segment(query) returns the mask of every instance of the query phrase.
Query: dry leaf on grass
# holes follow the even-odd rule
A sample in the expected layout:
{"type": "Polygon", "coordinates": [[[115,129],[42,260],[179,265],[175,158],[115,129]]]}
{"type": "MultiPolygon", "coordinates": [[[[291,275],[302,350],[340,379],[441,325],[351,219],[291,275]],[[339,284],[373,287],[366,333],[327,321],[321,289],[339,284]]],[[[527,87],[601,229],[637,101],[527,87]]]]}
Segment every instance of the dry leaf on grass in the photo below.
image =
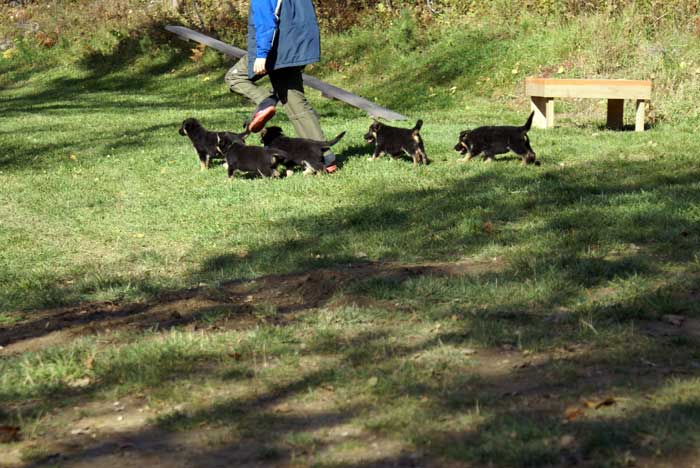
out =
{"type": "Polygon", "coordinates": [[[662,321],[663,321],[678,327],[682,326],[686,319],[686,317],[685,316],[670,314],[668,314],[661,317],[662,321]]]}
{"type": "Polygon", "coordinates": [[[566,448],[571,446],[575,444],[575,439],[573,435],[568,434],[563,436],[562,436],[559,441],[559,446],[563,448],[566,448]]]}
{"type": "Polygon", "coordinates": [[[84,388],[90,385],[92,381],[89,377],[85,377],[83,378],[77,379],[70,381],[67,385],[72,388],[84,388]]]}
{"type": "Polygon", "coordinates": [[[21,440],[21,431],[19,426],[13,426],[4,425],[0,427],[0,443],[7,443],[16,442],[21,440]]]}
{"type": "Polygon", "coordinates": [[[575,420],[584,415],[584,409],[580,407],[569,407],[564,411],[565,420],[570,422],[575,420]]]}
{"type": "Polygon", "coordinates": [[[591,409],[598,409],[604,406],[611,406],[617,403],[614,397],[609,397],[602,400],[583,400],[584,406],[591,409]]]}

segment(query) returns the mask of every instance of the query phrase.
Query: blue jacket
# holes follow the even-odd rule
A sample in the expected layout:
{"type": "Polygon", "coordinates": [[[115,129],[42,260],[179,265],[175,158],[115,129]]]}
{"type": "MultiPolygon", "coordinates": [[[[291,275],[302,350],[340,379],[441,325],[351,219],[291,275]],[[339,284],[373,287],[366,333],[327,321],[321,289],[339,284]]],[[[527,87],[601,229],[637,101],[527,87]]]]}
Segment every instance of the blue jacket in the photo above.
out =
{"type": "Polygon", "coordinates": [[[253,66],[254,58],[267,58],[266,67],[268,71],[289,67],[301,66],[320,61],[320,34],[313,4],[311,0],[250,0],[248,27],[248,65],[249,77],[254,77],[253,66]]]}

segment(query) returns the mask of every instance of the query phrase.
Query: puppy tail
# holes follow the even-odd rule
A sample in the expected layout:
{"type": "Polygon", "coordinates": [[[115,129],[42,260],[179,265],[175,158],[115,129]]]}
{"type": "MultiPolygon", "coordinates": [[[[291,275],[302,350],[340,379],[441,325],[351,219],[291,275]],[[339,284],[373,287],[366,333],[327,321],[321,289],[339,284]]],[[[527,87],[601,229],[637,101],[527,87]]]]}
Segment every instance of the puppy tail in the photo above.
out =
{"type": "Polygon", "coordinates": [[[418,119],[413,129],[412,129],[414,133],[415,133],[421,130],[423,123],[424,122],[420,119],[418,119]]]}
{"type": "Polygon", "coordinates": [[[524,133],[528,132],[531,128],[534,116],[534,110],[530,115],[528,119],[523,127],[521,127],[523,133],[524,133]]]}
{"type": "Polygon", "coordinates": [[[325,145],[329,148],[336,144],[337,143],[343,138],[346,133],[347,132],[343,131],[332,140],[326,142],[325,145]]]}

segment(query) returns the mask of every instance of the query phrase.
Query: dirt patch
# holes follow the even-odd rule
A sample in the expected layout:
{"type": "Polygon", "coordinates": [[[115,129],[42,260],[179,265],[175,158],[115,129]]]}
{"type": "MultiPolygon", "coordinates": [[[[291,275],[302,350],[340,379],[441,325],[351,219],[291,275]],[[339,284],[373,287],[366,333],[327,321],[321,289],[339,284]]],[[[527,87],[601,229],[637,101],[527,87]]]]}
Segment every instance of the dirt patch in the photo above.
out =
{"type": "Polygon", "coordinates": [[[35,311],[31,312],[31,319],[0,328],[0,356],[39,350],[69,342],[76,337],[121,330],[166,329],[177,326],[190,326],[196,329],[206,327],[233,329],[245,329],[257,324],[256,309],[263,307],[273,307],[276,313],[272,320],[283,322],[293,320],[296,314],[325,306],[338,291],[355,282],[373,278],[389,278],[399,281],[421,276],[456,276],[473,275],[502,269],[505,265],[499,258],[486,261],[465,260],[451,263],[437,263],[409,264],[386,262],[355,264],[284,275],[270,275],[255,279],[225,283],[216,288],[202,287],[168,293],[148,302],[124,304],[109,302],[83,303],[75,306],[35,311]],[[200,320],[208,316],[216,317],[205,325],[200,320]]]}

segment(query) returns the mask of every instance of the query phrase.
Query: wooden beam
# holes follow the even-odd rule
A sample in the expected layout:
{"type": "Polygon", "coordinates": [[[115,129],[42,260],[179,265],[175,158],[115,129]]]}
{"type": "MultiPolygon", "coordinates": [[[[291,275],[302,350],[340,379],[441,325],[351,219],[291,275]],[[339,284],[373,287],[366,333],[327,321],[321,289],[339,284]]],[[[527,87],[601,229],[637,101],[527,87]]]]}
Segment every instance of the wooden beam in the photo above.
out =
{"type": "MultiPolygon", "coordinates": [[[[344,102],[354,107],[359,108],[367,112],[371,117],[381,118],[392,121],[397,120],[407,120],[406,116],[380,106],[368,100],[337,87],[324,82],[310,75],[302,74],[304,84],[321,92],[323,96],[333,98],[344,102]]],[[[225,54],[235,58],[240,58],[247,53],[245,50],[233,46],[196,31],[180,26],[166,26],[166,30],[173,33],[186,40],[191,40],[208,46],[225,54]]]]}

